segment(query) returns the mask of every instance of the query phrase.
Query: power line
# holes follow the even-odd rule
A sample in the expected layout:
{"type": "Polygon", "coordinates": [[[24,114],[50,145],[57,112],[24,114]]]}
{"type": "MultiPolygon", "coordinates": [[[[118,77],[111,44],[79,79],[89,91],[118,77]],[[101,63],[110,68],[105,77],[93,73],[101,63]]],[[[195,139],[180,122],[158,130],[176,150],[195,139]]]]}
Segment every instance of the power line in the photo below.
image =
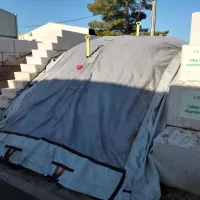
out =
{"type": "MultiPolygon", "coordinates": [[[[76,21],[80,20],[95,17],[93,16],[86,16],[88,17],[77,18],[65,21],[54,22],[57,23],[65,23],[69,22],[76,21]]],[[[45,25],[43,24],[39,24],[35,25],[29,25],[19,26],[20,28],[24,28],[35,27],[45,25]]]]}

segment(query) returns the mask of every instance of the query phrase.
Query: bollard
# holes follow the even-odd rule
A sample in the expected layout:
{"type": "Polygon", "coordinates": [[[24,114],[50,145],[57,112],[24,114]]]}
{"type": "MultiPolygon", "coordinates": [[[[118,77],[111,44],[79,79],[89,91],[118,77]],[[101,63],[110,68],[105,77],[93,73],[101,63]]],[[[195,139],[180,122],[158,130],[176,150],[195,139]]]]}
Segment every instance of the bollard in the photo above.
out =
{"type": "Polygon", "coordinates": [[[86,35],[88,36],[85,36],[86,42],[86,57],[89,57],[90,55],[90,35],[86,35]]]}
{"type": "Polygon", "coordinates": [[[136,25],[137,25],[136,32],[136,36],[139,36],[140,34],[140,28],[141,22],[137,22],[136,25]]]}

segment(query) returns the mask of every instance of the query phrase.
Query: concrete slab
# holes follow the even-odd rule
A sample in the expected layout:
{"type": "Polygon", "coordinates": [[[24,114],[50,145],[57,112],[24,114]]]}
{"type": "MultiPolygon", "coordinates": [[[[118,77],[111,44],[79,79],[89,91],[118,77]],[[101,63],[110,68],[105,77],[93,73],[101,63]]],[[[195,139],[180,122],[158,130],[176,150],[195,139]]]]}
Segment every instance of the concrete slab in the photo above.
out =
{"type": "Polygon", "coordinates": [[[1,95],[0,96],[0,109],[3,108],[9,107],[8,106],[11,101],[10,99],[1,95]]]}
{"type": "Polygon", "coordinates": [[[34,79],[37,75],[39,73],[35,73],[23,72],[14,72],[14,75],[16,80],[25,81],[30,81],[34,79]]]}
{"type": "Polygon", "coordinates": [[[22,63],[26,63],[26,55],[29,53],[3,53],[2,56],[3,56],[2,61],[0,65],[3,66],[18,66],[22,63]]]}
{"type": "Polygon", "coordinates": [[[56,43],[51,43],[47,42],[49,43],[38,43],[37,45],[39,50],[52,50],[56,48],[54,48],[55,44],[56,43]]]}
{"type": "Polygon", "coordinates": [[[84,35],[91,34],[89,35],[94,35],[94,31],[91,29],[81,27],[71,26],[63,24],[59,24],[50,22],[51,23],[44,24],[46,25],[41,26],[36,29],[31,31],[32,32],[27,33],[22,36],[25,40],[34,40],[34,39],[38,41],[46,41],[52,38],[53,37],[54,38],[53,34],[54,35],[57,36],[61,36],[62,38],[62,30],[69,31],[69,32],[78,33],[84,37],[84,35]],[[50,37],[49,38],[49,33],[51,33],[52,37],[50,37]]]}
{"type": "Polygon", "coordinates": [[[173,127],[166,127],[161,133],[153,142],[153,158],[159,174],[161,182],[167,185],[172,187],[176,187],[194,194],[200,195],[200,184],[199,186],[200,180],[200,132],[196,132],[173,127]]]}
{"type": "Polygon", "coordinates": [[[180,77],[181,81],[200,81],[200,75],[199,77],[200,69],[200,45],[183,45],[182,50],[182,58],[180,72],[180,77]]]}
{"type": "Polygon", "coordinates": [[[57,45],[56,43],[54,49],[59,50],[68,50],[77,45],[78,44],[85,42],[85,35],[80,33],[72,32],[64,30],[62,31],[63,35],[62,37],[58,37],[57,40],[57,45]]]}
{"type": "Polygon", "coordinates": [[[25,81],[13,80],[7,80],[7,83],[9,88],[18,89],[24,89],[28,84],[29,83],[25,81]]]}
{"type": "Polygon", "coordinates": [[[14,98],[19,94],[20,90],[19,89],[7,88],[2,88],[1,90],[2,96],[7,97],[10,99],[13,99],[14,98]]]}
{"type": "Polygon", "coordinates": [[[43,71],[45,67],[45,65],[41,65],[27,64],[21,64],[20,67],[21,67],[21,71],[24,72],[37,73],[43,71]]]}
{"type": "Polygon", "coordinates": [[[9,67],[5,66],[7,67],[0,67],[0,81],[3,80],[14,79],[14,72],[20,71],[20,66],[17,66],[13,67],[15,66],[9,67]]]}
{"type": "Polygon", "coordinates": [[[38,50],[32,50],[32,53],[33,57],[46,57],[51,58],[55,56],[60,54],[60,52],[59,51],[49,50],[43,50],[45,49],[41,50],[37,49],[38,50]]]}
{"type": "Polygon", "coordinates": [[[200,131],[200,82],[176,82],[170,87],[169,98],[168,111],[167,124],[171,126],[186,128],[188,129],[200,131]]]}
{"type": "Polygon", "coordinates": [[[190,44],[195,45],[200,45],[200,25],[199,27],[200,21],[200,12],[195,12],[197,13],[193,13],[192,18],[191,29],[190,40],[190,44]]]}
{"type": "Polygon", "coordinates": [[[32,49],[37,49],[37,42],[35,41],[17,40],[14,40],[14,45],[16,54],[18,51],[19,53],[23,52],[27,52],[27,53],[32,51],[32,49]]]}
{"type": "Polygon", "coordinates": [[[46,65],[50,59],[51,58],[43,57],[39,57],[27,56],[26,58],[27,64],[43,65],[46,65]]]}
{"type": "Polygon", "coordinates": [[[37,42],[35,41],[33,41],[19,40],[8,38],[0,38],[0,52],[9,53],[15,53],[13,52],[17,53],[26,52],[26,53],[31,52],[32,49],[37,49],[37,42]]]}
{"type": "Polygon", "coordinates": [[[36,41],[29,41],[17,40],[9,38],[0,38],[0,66],[5,66],[5,65],[9,66],[14,65],[19,65],[20,63],[24,63],[25,59],[24,60],[24,55],[31,54],[32,49],[37,49],[37,45],[36,41]]]}
{"type": "Polygon", "coordinates": [[[0,52],[15,52],[14,47],[14,42],[13,41],[15,40],[8,38],[0,38],[0,52]]]}

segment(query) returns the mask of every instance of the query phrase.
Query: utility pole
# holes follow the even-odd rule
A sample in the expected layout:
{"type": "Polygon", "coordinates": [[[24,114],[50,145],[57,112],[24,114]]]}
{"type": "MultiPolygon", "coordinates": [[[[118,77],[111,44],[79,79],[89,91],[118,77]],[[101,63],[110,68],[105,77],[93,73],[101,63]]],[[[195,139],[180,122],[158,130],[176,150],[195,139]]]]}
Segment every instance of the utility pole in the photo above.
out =
{"type": "Polygon", "coordinates": [[[156,8],[157,0],[152,0],[152,11],[151,26],[151,36],[154,36],[155,34],[156,20],[156,8]]]}

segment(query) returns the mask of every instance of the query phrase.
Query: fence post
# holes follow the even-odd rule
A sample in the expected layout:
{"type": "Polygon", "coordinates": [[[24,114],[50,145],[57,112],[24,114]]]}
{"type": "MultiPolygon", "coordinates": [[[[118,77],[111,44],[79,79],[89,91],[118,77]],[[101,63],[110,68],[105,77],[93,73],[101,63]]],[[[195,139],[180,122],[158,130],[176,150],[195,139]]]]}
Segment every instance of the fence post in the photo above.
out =
{"type": "Polygon", "coordinates": [[[140,34],[140,28],[141,22],[137,22],[136,25],[137,25],[136,32],[136,36],[139,36],[140,34]]]}
{"type": "Polygon", "coordinates": [[[90,35],[86,35],[88,36],[85,36],[86,42],[86,57],[89,57],[90,55],[90,35]]]}

